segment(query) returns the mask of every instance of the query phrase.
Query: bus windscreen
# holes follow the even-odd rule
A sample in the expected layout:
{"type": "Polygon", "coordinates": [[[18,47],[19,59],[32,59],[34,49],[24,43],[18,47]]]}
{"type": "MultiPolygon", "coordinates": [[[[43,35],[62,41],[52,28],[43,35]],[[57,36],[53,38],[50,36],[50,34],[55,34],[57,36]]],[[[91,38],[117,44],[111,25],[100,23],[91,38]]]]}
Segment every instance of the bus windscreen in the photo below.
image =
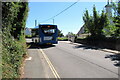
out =
{"type": "Polygon", "coordinates": [[[56,29],[56,27],[54,26],[50,26],[52,25],[48,26],[50,25],[46,26],[41,26],[42,32],[46,35],[51,35],[55,33],[56,29]]]}

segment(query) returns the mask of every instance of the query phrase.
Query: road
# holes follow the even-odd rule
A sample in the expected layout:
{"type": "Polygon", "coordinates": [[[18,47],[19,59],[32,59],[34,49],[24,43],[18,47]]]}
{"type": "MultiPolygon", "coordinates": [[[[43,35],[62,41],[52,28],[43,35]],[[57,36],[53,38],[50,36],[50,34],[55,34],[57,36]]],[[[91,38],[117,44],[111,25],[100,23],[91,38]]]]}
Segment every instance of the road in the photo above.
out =
{"type": "Polygon", "coordinates": [[[30,60],[26,60],[25,66],[25,70],[24,77],[27,78],[55,78],[54,71],[52,71],[49,64],[47,63],[50,63],[46,61],[45,56],[47,57],[55,70],[56,74],[59,75],[60,78],[118,78],[118,67],[113,64],[115,63],[108,58],[105,58],[106,55],[113,55],[113,53],[106,52],[98,50],[99,49],[94,49],[90,47],[85,46],[81,44],[74,44],[70,42],[66,41],[60,41],[57,45],[49,46],[45,47],[47,46],[30,46],[32,47],[28,49],[29,55],[33,58],[30,60]]]}

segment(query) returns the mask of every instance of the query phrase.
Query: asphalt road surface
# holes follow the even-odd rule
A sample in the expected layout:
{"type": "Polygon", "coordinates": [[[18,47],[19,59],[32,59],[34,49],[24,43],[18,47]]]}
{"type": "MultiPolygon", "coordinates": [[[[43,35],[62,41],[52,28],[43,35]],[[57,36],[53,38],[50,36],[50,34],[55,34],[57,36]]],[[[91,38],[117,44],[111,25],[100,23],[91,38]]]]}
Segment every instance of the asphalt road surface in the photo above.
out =
{"type": "MultiPolygon", "coordinates": [[[[31,59],[26,60],[24,71],[24,78],[55,78],[55,75],[59,75],[60,78],[118,78],[118,71],[119,67],[114,65],[116,63],[112,61],[111,60],[110,58],[106,58],[107,55],[113,55],[113,53],[106,52],[86,46],[85,46],[81,44],[75,44],[68,41],[60,41],[58,44],[50,46],[45,46],[31,45],[32,46],[28,49],[29,57],[30,55],[31,59]],[[53,70],[50,68],[53,67],[53,70]],[[47,61],[46,59],[47,56],[47,61]],[[54,70],[55,68],[55,72],[54,70]]],[[[26,40],[29,41],[30,43],[30,40],[26,40]]]]}

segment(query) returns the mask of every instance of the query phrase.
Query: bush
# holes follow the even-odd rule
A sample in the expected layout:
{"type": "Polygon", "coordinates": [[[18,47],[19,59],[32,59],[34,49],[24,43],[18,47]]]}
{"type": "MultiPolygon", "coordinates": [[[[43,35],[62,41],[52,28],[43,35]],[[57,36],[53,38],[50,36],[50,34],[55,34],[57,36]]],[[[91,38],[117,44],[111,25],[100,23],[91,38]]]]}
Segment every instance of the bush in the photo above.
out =
{"type": "Polygon", "coordinates": [[[64,37],[58,37],[58,41],[68,41],[68,38],[64,37]]]}
{"type": "Polygon", "coordinates": [[[31,38],[33,36],[29,35],[25,35],[26,38],[31,38]]]}
{"type": "Polygon", "coordinates": [[[118,50],[116,47],[120,45],[120,44],[118,44],[120,40],[120,38],[111,37],[107,37],[101,36],[102,37],[97,37],[93,36],[95,37],[91,36],[89,37],[88,37],[84,39],[80,39],[79,37],[76,41],[78,43],[89,45],[98,47],[111,49],[118,50]]]}
{"type": "Polygon", "coordinates": [[[15,78],[20,78],[20,69],[22,62],[24,53],[25,55],[26,53],[26,43],[24,34],[24,30],[27,17],[28,9],[28,3],[26,2],[5,2],[3,3],[2,4],[2,29],[3,33],[2,38],[2,78],[3,80],[7,80],[9,77],[9,80],[15,80],[15,78]]]}
{"type": "Polygon", "coordinates": [[[9,38],[8,37],[4,38],[2,52],[2,67],[3,65],[2,70],[2,74],[3,78],[19,78],[20,76],[19,70],[20,68],[22,63],[23,55],[24,54],[26,53],[26,49],[25,42],[24,41],[20,41],[14,40],[11,38],[7,39],[9,38]]]}

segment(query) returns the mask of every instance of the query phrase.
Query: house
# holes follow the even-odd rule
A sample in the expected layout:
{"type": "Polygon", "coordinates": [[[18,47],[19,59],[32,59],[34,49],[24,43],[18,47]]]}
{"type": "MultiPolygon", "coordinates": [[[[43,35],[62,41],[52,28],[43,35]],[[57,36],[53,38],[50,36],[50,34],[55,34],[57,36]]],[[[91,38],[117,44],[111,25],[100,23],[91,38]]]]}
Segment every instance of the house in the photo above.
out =
{"type": "Polygon", "coordinates": [[[110,25],[113,25],[112,14],[113,5],[112,7],[112,2],[111,0],[111,5],[109,1],[109,0],[108,1],[106,7],[105,5],[107,15],[109,19],[110,23],[110,25]]]}
{"type": "Polygon", "coordinates": [[[80,34],[83,34],[85,32],[84,29],[84,24],[80,29],[77,34],[78,37],[82,35],[80,34]]]}
{"type": "Polygon", "coordinates": [[[25,35],[31,35],[31,29],[26,27],[25,30],[25,35]]]}
{"type": "Polygon", "coordinates": [[[80,29],[77,34],[77,37],[85,38],[86,37],[91,34],[89,33],[85,33],[85,29],[84,24],[80,29]]]}

